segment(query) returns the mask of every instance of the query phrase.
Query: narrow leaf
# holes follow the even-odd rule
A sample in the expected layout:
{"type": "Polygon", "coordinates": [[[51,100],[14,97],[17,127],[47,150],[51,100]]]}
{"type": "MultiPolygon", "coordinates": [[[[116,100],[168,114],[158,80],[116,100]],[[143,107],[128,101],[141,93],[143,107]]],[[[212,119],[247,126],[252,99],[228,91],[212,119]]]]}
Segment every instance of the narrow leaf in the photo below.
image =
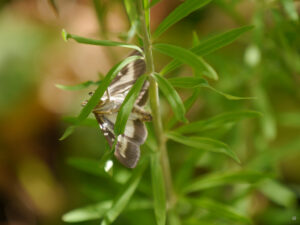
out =
{"type": "Polygon", "coordinates": [[[175,117],[179,120],[183,121],[187,121],[184,115],[185,115],[185,110],[184,106],[180,97],[176,91],[169,82],[169,81],[164,78],[158,74],[154,74],[154,76],[158,84],[160,89],[163,93],[171,106],[173,110],[175,117]]]}
{"type": "Polygon", "coordinates": [[[259,185],[259,189],[263,194],[276,203],[282,206],[287,207],[292,207],[296,202],[297,197],[296,194],[286,187],[275,181],[270,179],[267,179],[259,185]]]}
{"type": "Polygon", "coordinates": [[[99,126],[97,120],[94,118],[86,118],[85,120],[78,122],[77,117],[64,117],[62,120],[65,122],[72,124],[70,125],[84,126],[93,127],[97,127],[99,126]]]}
{"type": "Polygon", "coordinates": [[[167,135],[168,138],[174,141],[185,145],[199,150],[214,152],[225,154],[233,159],[237,162],[240,163],[240,161],[235,153],[230,149],[228,145],[220,141],[215,140],[210,138],[194,136],[195,137],[190,137],[182,136],[178,133],[174,132],[169,132],[167,135]]]}
{"type": "Polygon", "coordinates": [[[211,118],[190,123],[180,127],[175,131],[177,132],[186,134],[191,133],[195,133],[200,132],[211,129],[218,129],[219,127],[234,123],[236,123],[241,120],[249,118],[258,117],[262,115],[261,113],[254,111],[238,111],[234,112],[224,113],[211,118]]]}
{"type": "Polygon", "coordinates": [[[138,79],[132,87],[123,102],[118,113],[116,121],[114,130],[117,136],[124,133],[125,127],[130,114],[134,105],[134,104],[147,77],[147,75],[144,75],[138,78],[138,79]]]}
{"type": "Polygon", "coordinates": [[[178,77],[174,78],[171,78],[167,80],[172,84],[173,87],[186,88],[193,88],[200,87],[204,84],[208,84],[206,80],[202,78],[196,77],[178,77]]]}
{"type": "MultiPolygon", "coordinates": [[[[77,118],[77,123],[79,123],[86,119],[88,116],[96,106],[111,82],[114,78],[121,70],[124,67],[129,63],[136,60],[142,58],[139,56],[131,56],[126,58],[119,63],[114,66],[108,73],[102,81],[101,83],[95,91],[94,93],[85,106],[81,111],[77,118]]],[[[74,131],[75,127],[76,126],[72,126],[68,128],[60,139],[60,140],[64,140],[67,137],[74,131]]]]}
{"type": "Polygon", "coordinates": [[[154,210],[157,223],[157,225],[164,225],[166,222],[166,197],[164,181],[163,174],[160,161],[160,154],[158,151],[157,153],[153,153],[151,157],[151,172],[152,184],[154,203],[154,210]]]}
{"type": "Polygon", "coordinates": [[[59,11],[55,0],[48,0],[49,3],[56,14],[57,16],[59,13],[59,11]]]}
{"type": "Polygon", "coordinates": [[[60,89],[65,90],[72,91],[81,90],[86,88],[92,85],[99,85],[100,83],[100,81],[96,82],[92,81],[88,81],[75,85],[68,85],[56,84],[55,86],[60,89]]]}
{"type": "Polygon", "coordinates": [[[154,6],[162,0],[152,0],[150,4],[149,3],[149,8],[153,7],[154,6]]]}
{"type": "Polygon", "coordinates": [[[101,46],[116,46],[121,47],[134,49],[142,53],[143,53],[142,49],[139,47],[138,46],[125,43],[112,41],[106,40],[99,40],[91,39],[75,35],[67,33],[64,29],[62,32],[63,38],[66,42],[68,39],[72,39],[79,43],[86,44],[101,46]]]}
{"type": "Polygon", "coordinates": [[[133,172],[131,178],[127,181],[122,190],[117,196],[114,201],[112,206],[105,214],[104,219],[101,224],[104,225],[111,224],[121,213],[124,210],[135,191],[138,185],[147,166],[147,165],[146,161],[142,161],[139,165],[133,172]]]}
{"type": "Polygon", "coordinates": [[[183,190],[184,193],[188,193],[208,189],[215,187],[232,184],[241,183],[255,183],[262,180],[270,177],[269,175],[263,174],[259,172],[253,171],[234,171],[230,172],[223,172],[210,174],[205,176],[198,179],[193,180],[193,182],[185,186],[183,190]]]}
{"type": "Polygon", "coordinates": [[[69,126],[65,131],[61,137],[59,139],[60,141],[64,140],[68,137],[74,132],[75,128],[74,124],[73,126],[69,126]]]}
{"type": "Polygon", "coordinates": [[[96,204],[88,206],[73,210],[63,215],[62,219],[64,222],[73,223],[82,222],[86,221],[91,220],[102,218],[105,213],[112,205],[112,201],[103,201],[103,202],[96,204]]]}
{"type": "Polygon", "coordinates": [[[153,35],[154,40],[155,39],[158,37],[164,32],[171,26],[190,14],[191,13],[199,9],[212,1],[210,0],[186,0],[181,4],[166,17],[163,21],[156,29],[153,35]]]}
{"type": "Polygon", "coordinates": [[[298,15],[297,8],[295,4],[296,4],[295,1],[291,0],[281,0],[282,5],[288,16],[291,20],[298,21],[298,15]]]}
{"type": "Polygon", "coordinates": [[[198,72],[212,79],[217,80],[218,80],[218,76],[214,69],[201,58],[191,51],[181,47],[173,45],[168,44],[164,44],[158,43],[160,44],[154,44],[152,48],[175,59],[190,66],[198,72]]]}
{"type": "MultiPolygon", "coordinates": [[[[200,42],[200,44],[196,46],[191,49],[192,52],[199,56],[204,56],[209,54],[231,43],[244,33],[252,29],[254,27],[252,26],[245,26],[239,28],[233,29],[229,31],[219,34],[200,42]]],[[[164,75],[172,71],[182,64],[182,62],[178,60],[174,60],[168,64],[162,69],[160,73],[164,75]]]]}
{"type": "Polygon", "coordinates": [[[251,220],[247,217],[239,212],[235,209],[228,205],[214,201],[214,200],[206,198],[202,198],[198,199],[190,199],[189,201],[196,207],[202,208],[207,210],[214,215],[214,217],[218,216],[219,217],[229,219],[229,220],[245,224],[252,224],[251,220]]]}

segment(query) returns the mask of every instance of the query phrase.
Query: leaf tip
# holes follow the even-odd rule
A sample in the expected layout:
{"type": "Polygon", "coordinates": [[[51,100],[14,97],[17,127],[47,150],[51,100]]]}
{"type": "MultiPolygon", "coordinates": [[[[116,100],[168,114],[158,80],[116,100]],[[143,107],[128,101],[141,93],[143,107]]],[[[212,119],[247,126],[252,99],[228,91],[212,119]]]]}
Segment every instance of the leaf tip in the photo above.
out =
{"type": "Polygon", "coordinates": [[[69,38],[69,35],[65,29],[62,29],[62,36],[64,41],[67,42],[69,38]]]}

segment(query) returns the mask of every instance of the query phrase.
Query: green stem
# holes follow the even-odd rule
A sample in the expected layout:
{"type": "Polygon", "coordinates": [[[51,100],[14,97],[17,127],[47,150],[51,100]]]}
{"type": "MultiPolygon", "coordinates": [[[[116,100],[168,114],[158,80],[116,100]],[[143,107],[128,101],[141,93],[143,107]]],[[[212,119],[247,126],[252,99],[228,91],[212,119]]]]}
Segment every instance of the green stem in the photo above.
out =
{"type": "Polygon", "coordinates": [[[141,23],[141,31],[143,40],[146,65],[146,72],[149,76],[150,87],[149,88],[150,104],[152,113],[154,129],[159,151],[160,151],[161,160],[160,160],[164,177],[167,197],[168,206],[171,208],[175,205],[176,199],[173,188],[172,179],[169,161],[166,145],[166,138],[164,134],[160,110],[159,95],[158,90],[158,86],[153,75],[155,71],[152,53],[152,48],[150,40],[150,34],[149,34],[145,19],[145,13],[143,5],[143,0],[138,0],[138,11],[141,23]]]}

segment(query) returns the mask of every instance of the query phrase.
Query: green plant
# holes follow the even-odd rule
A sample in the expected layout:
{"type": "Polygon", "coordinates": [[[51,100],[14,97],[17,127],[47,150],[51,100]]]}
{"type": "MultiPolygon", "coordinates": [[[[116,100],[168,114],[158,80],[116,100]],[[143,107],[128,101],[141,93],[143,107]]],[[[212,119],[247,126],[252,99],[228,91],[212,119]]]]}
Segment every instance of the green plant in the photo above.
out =
{"type": "MultiPolygon", "coordinates": [[[[71,211],[62,218],[67,222],[79,222],[92,219],[101,219],[103,225],[113,223],[123,211],[146,208],[153,208],[157,225],[164,225],[167,220],[169,224],[252,224],[251,219],[247,215],[245,206],[249,201],[249,197],[255,189],[259,189],[267,193],[271,188],[285,193],[284,198],[277,198],[271,193],[269,197],[275,199],[282,204],[292,205],[295,200],[294,194],[289,190],[275,181],[269,171],[264,172],[252,164],[264,156],[259,155],[243,169],[238,168],[234,165],[222,171],[215,171],[200,177],[192,177],[192,173],[198,162],[206,152],[211,152],[214,156],[205,161],[225,165],[225,160],[214,153],[221,153],[240,163],[238,156],[229,146],[218,138],[239,121],[247,118],[260,117],[261,113],[251,110],[235,110],[204,120],[188,122],[186,115],[201,94],[200,88],[208,88],[230,100],[242,100],[248,97],[239,97],[227,94],[217,90],[210,84],[214,80],[218,80],[218,73],[202,58],[231,43],[243,34],[254,27],[245,26],[230,30],[202,41],[195,34],[194,39],[194,45],[189,49],[174,45],[161,43],[157,40],[168,28],[191,13],[209,4],[212,0],[187,0],[180,5],[150,34],[149,29],[151,6],[159,1],[152,1],[150,6],[148,0],[129,1],[125,0],[125,6],[132,25],[127,40],[131,40],[135,32],[138,36],[141,46],[120,42],[93,40],[63,32],[64,40],[73,39],[80,43],[107,46],[115,46],[131,48],[139,51],[143,50],[147,67],[146,74],[150,84],[150,106],[153,117],[153,123],[149,125],[149,136],[145,146],[144,153],[138,167],[125,176],[125,181],[120,181],[115,177],[111,177],[115,183],[122,186],[117,195],[113,200],[102,201],[98,204],[71,211]],[[180,151],[188,151],[193,148],[175,176],[170,167],[167,149],[174,148],[174,143],[181,143],[184,147],[180,151]],[[167,122],[163,123],[160,105],[159,88],[172,109],[174,115],[167,122]],[[152,51],[157,51],[174,59],[158,72],[155,67],[152,51]],[[193,69],[194,76],[183,76],[170,78],[166,76],[184,63],[193,69]],[[228,200],[219,196],[213,191],[225,186],[234,184],[228,200]],[[150,163],[150,168],[152,187],[151,195],[149,188],[145,187],[148,183],[142,179],[150,163]],[[190,96],[184,102],[175,88],[186,89],[192,89],[190,96]],[[132,197],[136,191],[138,196],[132,197]],[[171,142],[167,147],[167,141],[171,142]]],[[[88,118],[88,116],[116,74],[128,63],[138,58],[129,56],[111,69],[103,80],[95,82],[88,81],[75,87],[59,86],[64,89],[80,89],[94,84],[98,86],[94,94],[77,118],[68,118],[72,125],[66,131],[61,139],[65,139],[79,125],[89,124],[94,125],[95,121],[88,118]]],[[[104,171],[100,171],[111,156],[111,151],[106,151],[101,160],[97,161],[77,159],[73,159],[70,163],[78,168],[100,176],[108,176],[104,171]]],[[[122,114],[118,116],[115,131],[122,133],[132,106],[127,108],[128,100],[124,101],[122,114]]],[[[254,88],[256,97],[261,98],[260,90],[254,88]]],[[[132,96],[138,93],[139,88],[133,89],[132,96]]],[[[264,108],[264,103],[259,108],[264,108]]],[[[222,1],[216,1],[221,5],[222,1]]]]}

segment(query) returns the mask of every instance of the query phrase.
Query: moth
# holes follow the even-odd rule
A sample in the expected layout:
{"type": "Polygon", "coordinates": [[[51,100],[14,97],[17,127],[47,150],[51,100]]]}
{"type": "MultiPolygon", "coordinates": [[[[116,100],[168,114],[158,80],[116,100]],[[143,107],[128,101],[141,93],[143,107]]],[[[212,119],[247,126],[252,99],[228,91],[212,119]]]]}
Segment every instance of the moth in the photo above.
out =
{"type": "MultiPolygon", "coordinates": [[[[151,114],[145,111],[144,107],[147,102],[149,82],[145,81],[137,99],[136,100],[133,108],[126,125],[124,134],[120,135],[117,137],[114,132],[114,127],[118,112],[126,96],[133,85],[139,77],[145,73],[146,67],[144,59],[138,59],[126,65],[117,75],[113,80],[104,94],[99,101],[98,105],[92,111],[98,122],[101,130],[111,148],[117,138],[117,140],[114,154],[118,161],[126,167],[131,168],[135,168],[140,157],[140,147],[146,140],[148,134],[144,122],[153,120],[151,114]]],[[[129,55],[143,55],[139,52],[135,51],[129,55]]],[[[92,96],[93,92],[88,94],[92,96]]],[[[86,105],[85,101],[82,105],[86,105]]]]}

